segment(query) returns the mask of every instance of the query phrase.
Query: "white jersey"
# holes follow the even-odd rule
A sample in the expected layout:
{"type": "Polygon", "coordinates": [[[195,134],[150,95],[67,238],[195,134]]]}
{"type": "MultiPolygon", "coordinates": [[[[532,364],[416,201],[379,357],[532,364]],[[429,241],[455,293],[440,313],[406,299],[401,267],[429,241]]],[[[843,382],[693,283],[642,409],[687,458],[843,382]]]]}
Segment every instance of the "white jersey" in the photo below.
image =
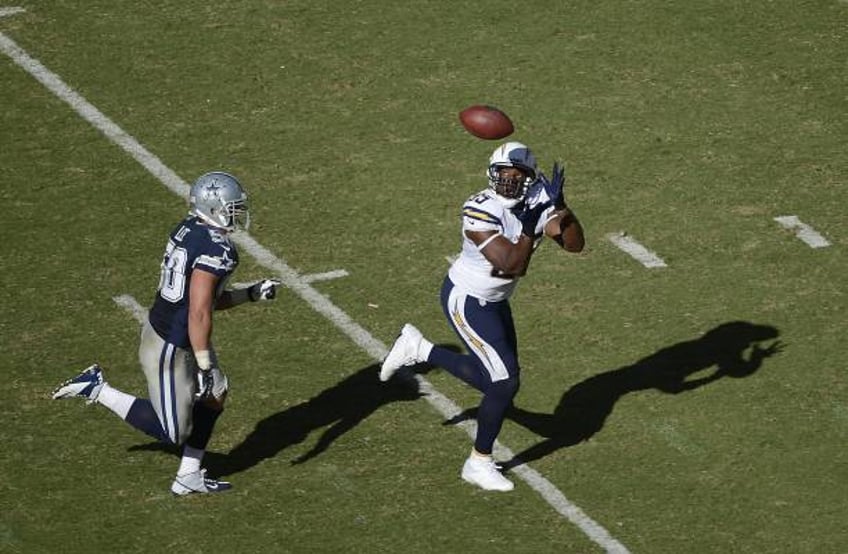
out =
{"type": "MultiPolygon", "coordinates": [[[[498,276],[498,272],[486,258],[475,243],[466,236],[465,231],[495,231],[514,244],[518,242],[522,232],[522,223],[497,197],[492,189],[486,189],[466,200],[462,210],[462,252],[449,270],[449,277],[455,286],[465,290],[469,295],[488,301],[495,302],[507,299],[511,296],[517,284],[518,277],[498,276]]],[[[526,200],[528,208],[532,208],[543,202],[549,201],[549,197],[541,184],[537,182],[528,189],[526,200]]],[[[545,225],[552,215],[554,208],[550,207],[540,216],[536,229],[536,235],[542,235],[545,225]]],[[[534,247],[538,246],[538,240],[534,247]]]]}

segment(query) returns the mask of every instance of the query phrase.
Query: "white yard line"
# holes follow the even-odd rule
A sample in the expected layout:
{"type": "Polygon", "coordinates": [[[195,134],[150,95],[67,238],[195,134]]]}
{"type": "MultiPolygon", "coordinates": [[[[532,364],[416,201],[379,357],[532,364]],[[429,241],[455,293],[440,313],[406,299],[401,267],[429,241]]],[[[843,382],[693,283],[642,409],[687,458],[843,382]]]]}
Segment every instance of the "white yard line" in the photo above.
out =
{"type": "Polygon", "coordinates": [[[0,17],[5,17],[13,15],[20,13],[25,12],[25,9],[20,7],[4,7],[0,9],[0,17]]]}
{"type": "MultiPolygon", "coordinates": [[[[189,187],[184,181],[154,155],[38,61],[30,56],[5,34],[0,33],[0,50],[62,100],[106,137],[125,151],[170,190],[183,199],[187,199],[189,187]]],[[[315,289],[298,273],[247,233],[239,232],[234,235],[235,242],[261,265],[274,272],[283,283],[331,322],[377,362],[388,352],[383,344],[315,289]]],[[[566,498],[553,484],[540,474],[526,466],[521,466],[513,471],[536,491],[559,513],[583,531],[586,536],[608,552],[627,554],[627,548],[614,538],[602,527],[566,498]]],[[[423,376],[415,375],[421,389],[426,394],[425,398],[444,418],[451,418],[462,411],[455,403],[439,392],[423,376]]],[[[501,444],[496,444],[496,449],[510,456],[509,450],[501,444]]],[[[473,438],[473,426],[464,426],[473,438]]],[[[126,297],[116,297],[126,302],[126,297]]]]}
{"type": "Polygon", "coordinates": [[[814,229],[800,220],[797,216],[793,215],[787,216],[778,216],[773,219],[784,228],[795,232],[796,237],[812,248],[821,248],[830,246],[830,242],[828,241],[814,229]]]}
{"type": "Polygon", "coordinates": [[[648,268],[660,268],[667,267],[667,264],[656,254],[646,248],[631,237],[622,232],[607,235],[607,238],[616,246],[639,262],[644,266],[648,268]]]}

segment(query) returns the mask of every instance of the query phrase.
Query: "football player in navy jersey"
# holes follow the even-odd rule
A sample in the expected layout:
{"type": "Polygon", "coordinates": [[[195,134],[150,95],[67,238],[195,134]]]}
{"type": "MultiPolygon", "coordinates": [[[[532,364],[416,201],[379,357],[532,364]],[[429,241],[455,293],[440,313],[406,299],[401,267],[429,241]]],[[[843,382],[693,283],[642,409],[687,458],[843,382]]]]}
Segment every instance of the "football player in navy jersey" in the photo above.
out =
{"type": "Polygon", "coordinates": [[[207,477],[201,463],[215,424],[222,411],[228,388],[227,377],[221,369],[211,340],[213,312],[245,303],[273,299],[280,281],[267,278],[246,288],[233,290],[226,288],[227,282],[239,263],[238,253],[229,235],[237,228],[248,229],[249,217],[246,192],[236,178],[225,172],[211,172],[200,176],[191,188],[189,215],[174,228],[169,237],[163,256],[158,290],[141,333],[139,359],[148,384],[149,398],[136,397],[113,388],[105,380],[102,368],[96,363],[62,384],[53,392],[53,398],[84,397],[88,402],[104,405],[132,426],[161,441],[183,446],[181,462],[170,490],[176,495],[218,492],[231,488],[230,483],[207,477]]]}
{"type": "Polygon", "coordinates": [[[554,165],[550,179],[538,171],[535,157],[525,144],[508,141],[496,149],[491,157],[487,173],[490,186],[466,200],[462,210],[462,252],[450,268],[441,289],[441,303],[447,319],[468,350],[469,354],[460,354],[430,342],[411,324],[405,324],[381,365],[380,380],[387,381],[400,367],[426,362],[443,368],[482,393],[482,399],[477,412],[478,429],[473,448],[461,471],[464,480],[487,490],[510,491],[515,485],[501,474],[492,457],[493,444],[501,429],[506,412],[518,390],[520,373],[516,335],[509,300],[520,277],[526,274],[533,252],[546,235],[568,252],[581,252],[584,246],[584,236],[581,224],[566,203],[563,195],[564,173],[558,164],[554,165]]]}

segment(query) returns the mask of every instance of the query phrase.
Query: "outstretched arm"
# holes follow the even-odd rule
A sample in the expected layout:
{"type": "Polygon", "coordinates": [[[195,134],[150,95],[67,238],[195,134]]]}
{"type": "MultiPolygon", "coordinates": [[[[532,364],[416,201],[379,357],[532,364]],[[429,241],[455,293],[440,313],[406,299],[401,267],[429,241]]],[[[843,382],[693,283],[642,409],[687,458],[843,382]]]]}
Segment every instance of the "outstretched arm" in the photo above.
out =
{"type": "Polygon", "coordinates": [[[559,244],[561,248],[569,252],[579,252],[583,250],[585,242],[582,226],[574,214],[566,204],[564,189],[566,179],[564,170],[559,163],[555,163],[552,170],[552,176],[549,180],[542,172],[540,179],[549,198],[554,207],[554,211],[545,224],[545,234],[559,244]]]}
{"type": "Polygon", "coordinates": [[[281,284],[279,280],[273,279],[265,279],[245,288],[223,291],[215,303],[215,309],[220,310],[227,309],[248,302],[254,302],[274,299],[276,295],[276,288],[281,284]]]}
{"type": "Polygon", "coordinates": [[[581,252],[585,245],[585,240],[582,226],[573,212],[566,206],[555,211],[553,216],[549,219],[545,226],[545,234],[559,244],[561,248],[569,252],[581,252]]]}

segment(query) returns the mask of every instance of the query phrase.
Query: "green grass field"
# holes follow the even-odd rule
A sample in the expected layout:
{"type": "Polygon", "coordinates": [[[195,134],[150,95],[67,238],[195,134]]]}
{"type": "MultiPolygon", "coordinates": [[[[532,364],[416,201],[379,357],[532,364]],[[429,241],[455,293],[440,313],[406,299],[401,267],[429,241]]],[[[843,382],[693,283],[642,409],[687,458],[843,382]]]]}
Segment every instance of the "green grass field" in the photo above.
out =
{"type": "MultiPolygon", "coordinates": [[[[412,321],[434,342],[457,344],[437,304],[441,280],[459,245],[459,206],[485,184],[484,169],[495,143],[472,138],[460,126],[456,114],[469,103],[492,103],[508,113],[545,168],[564,159],[569,176],[566,195],[586,228],[588,248],[575,257],[544,244],[513,300],[523,366],[522,388],[500,438],[631,553],[843,553],[848,547],[848,396],[842,352],[845,344],[848,165],[848,4],[844,0],[539,2],[189,1],[33,1],[0,20],[0,33],[49,69],[187,182],[214,168],[238,174],[252,195],[252,237],[303,276],[344,269],[348,276],[311,285],[377,341],[389,345],[403,322],[412,321]],[[607,240],[623,231],[662,257],[669,267],[648,270],[607,240]],[[812,249],[772,219],[793,214],[825,236],[831,246],[812,249]]],[[[112,297],[129,294],[144,306],[152,300],[166,235],[187,210],[184,201],[5,54],[0,56],[0,187],[4,236],[0,345],[5,386],[0,389],[0,552],[466,552],[587,553],[604,549],[520,480],[510,494],[485,493],[461,482],[458,472],[472,442],[464,431],[449,424],[408,382],[378,383],[376,359],[290,288],[276,302],[217,315],[215,340],[233,390],[210,446],[208,470],[235,483],[229,495],[174,499],[168,489],[179,458],[126,426],[102,407],[49,400],[54,385],[97,360],[114,386],[139,395],[146,390],[136,357],[138,324],[112,297]]],[[[477,394],[436,368],[425,379],[464,410],[476,407],[477,394]]],[[[270,272],[245,251],[235,281],[248,282],[270,272]]]]}

